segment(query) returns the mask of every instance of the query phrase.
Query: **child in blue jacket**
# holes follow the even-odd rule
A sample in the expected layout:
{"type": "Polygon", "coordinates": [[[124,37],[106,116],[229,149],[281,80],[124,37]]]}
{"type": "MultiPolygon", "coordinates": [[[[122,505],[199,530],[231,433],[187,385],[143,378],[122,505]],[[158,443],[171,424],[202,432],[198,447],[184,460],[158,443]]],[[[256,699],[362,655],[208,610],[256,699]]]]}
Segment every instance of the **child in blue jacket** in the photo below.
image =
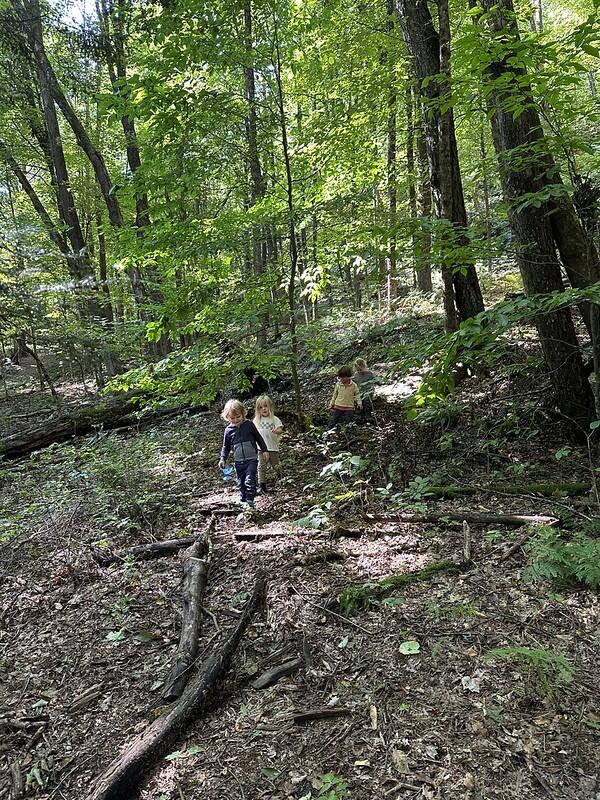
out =
{"type": "Polygon", "coordinates": [[[256,480],[258,464],[258,459],[262,456],[265,461],[269,461],[269,454],[265,441],[252,421],[246,419],[246,409],[239,400],[231,399],[226,403],[221,416],[230,423],[225,430],[219,465],[223,469],[230,452],[232,452],[240,495],[240,502],[250,508],[254,508],[254,498],[256,494],[256,480]]]}

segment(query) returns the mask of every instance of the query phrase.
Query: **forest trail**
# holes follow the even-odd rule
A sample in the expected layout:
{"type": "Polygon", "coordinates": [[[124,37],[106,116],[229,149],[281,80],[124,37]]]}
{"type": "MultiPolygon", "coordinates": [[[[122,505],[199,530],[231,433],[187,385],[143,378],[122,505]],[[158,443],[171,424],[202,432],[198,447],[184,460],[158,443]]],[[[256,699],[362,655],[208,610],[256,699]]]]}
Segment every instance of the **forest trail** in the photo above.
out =
{"type": "MultiPolygon", "coordinates": [[[[214,510],[218,511],[198,660],[202,664],[231,630],[259,572],[268,576],[267,609],[253,620],[207,713],[188,727],[164,759],[149,767],[140,798],[373,798],[595,798],[597,768],[596,705],[598,597],[590,592],[536,592],[522,578],[522,550],[501,561],[523,530],[470,525],[473,564],[464,566],[465,526],[442,521],[437,524],[366,521],[366,514],[398,506],[385,482],[405,485],[403,507],[451,512],[460,509],[549,513],[558,507],[550,499],[491,496],[442,499],[427,496],[427,483],[413,478],[431,460],[447,459],[397,418],[397,406],[378,401],[378,428],[358,428],[350,447],[365,471],[353,474],[344,437],[328,445],[319,430],[301,434],[281,410],[286,425],[281,474],[272,494],[258,498],[254,514],[227,514],[238,493],[221,481],[216,462],[223,427],[217,417],[178,417],[142,433],[102,434],[36,455],[31,476],[25,463],[12,466],[21,477],[21,491],[46,503],[46,515],[37,508],[37,526],[3,546],[3,716],[30,720],[25,730],[8,730],[9,765],[17,764],[32,797],[80,799],[123,747],[166,709],[159,695],[179,637],[181,562],[177,555],[100,567],[91,556],[107,513],[114,516],[107,544],[119,550],[144,541],[201,534],[214,510]],[[508,646],[564,653],[577,667],[565,682],[556,665],[521,665],[488,657],[491,650],[508,646]],[[297,671],[262,690],[251,687],[259,675],[293,659],[301,661],[297,671]],[[137,519],[140,527],[119,526],[119,519],[137,519]],[[87,502],[81,483],[94,491],[93,502],[87,502]],[[384,584],[392,576],[409,576],[408,580],[384,584]],[[310,720],[325,708],[329,717],[310,720]]],[[[5,790],[15,782],[7,773],[5,790]]]]}

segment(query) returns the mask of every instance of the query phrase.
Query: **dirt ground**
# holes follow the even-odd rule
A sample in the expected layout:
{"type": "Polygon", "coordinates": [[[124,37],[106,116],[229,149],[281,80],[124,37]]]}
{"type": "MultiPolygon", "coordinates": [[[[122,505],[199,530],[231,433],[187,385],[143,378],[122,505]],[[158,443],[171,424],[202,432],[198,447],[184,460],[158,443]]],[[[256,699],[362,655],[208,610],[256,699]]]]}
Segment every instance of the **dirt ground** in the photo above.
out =
{"type": "MultiPolygon", "coordinates": [[[[521,372],[517,377],[469,378],[453,401],[460,407],[426,425],[406,424],[396,399],[404,393],[390,374],[376,404],[378,425],[324,439],[320,426],[304,434],[295,429],[288,396],[275,397],[288,431],[282,445],[282,466],[270,494],[258,498],[256,513],[217,517],[198,661],[200,667],[233,627],[260,571],[268,580],[266,609],[255,617],[207,709],[148,772],[140,791],[141,800],[398,798],[462,800],[541,798],[592,800],[600,798],[599,757],[600,604],[597,592],[529,580],[523,547],[503,558],[526,529],[495,525],[375,521],[365,516],[393,510],[507,512],[561,516],[575,525],[593,522],[599,510],[592,493],[577,497],[512,494],[485,487],[545,481],[590,481],[591,457],[585,446],[565,444],[564,430],[552,421],[543,388],[522,401],[531,377],[521,372]],[[422,578],[368,600],[348,614],[338,601],[344,589],[411,572],[422,578]],[[301,659],[301,669],[264,690],[252,688],[254,677],[295,655],[301,659]],[[428,487],[442,483],[480,486],[476,495],[451,499],[428,495],[428,487]],[[328,708],[329,717],[298,724],[294,714],[328,708]],[[457,569],[418,573],[425,567],[450,561],[457,569]],[[473,542],[472,562],[463,564],[466,533],[473,542]],[[239,532],[262,534],[260,541],[237,541],[239,532]],[[345,452],[361,457],[354,474],[345,452]],[[322,468],[337,462],[345,466],[322,475],[322,468]],[[513,648],[511,657],[490,652],[498,648],[513,648]],[[544,663],[539,651],[555,655],[544,663]]],[[[167,711],[159,693],[177,646],[181,611],[181,555],[100,567],[92,556],[97,546],[121,550],[135,544],[203,532],[210,510],[236,501],[235,487],[223,483],[215,465],[223,428],[216,413],[173,419],[142,433],[99,433],[2,468],[3,534],[0,597],[0,798],[29,796],[44,800],[86,798],[95,779],[151,721],[167,711]]],[[[315,422],[323,423],[323,404],[332,382],[324,377],[306,384],[315,422]]]]}

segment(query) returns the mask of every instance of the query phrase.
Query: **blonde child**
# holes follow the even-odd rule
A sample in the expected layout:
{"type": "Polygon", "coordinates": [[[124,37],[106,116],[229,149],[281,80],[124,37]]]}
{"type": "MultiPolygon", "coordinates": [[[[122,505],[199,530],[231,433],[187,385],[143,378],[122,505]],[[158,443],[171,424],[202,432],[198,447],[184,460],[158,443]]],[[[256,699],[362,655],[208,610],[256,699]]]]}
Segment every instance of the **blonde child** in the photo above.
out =
{"type": "Polygon", "coordinates": [[[240,502],[250,508],[254,508],[254,498],[256,494],[256,479],[258,464],[262,453],[262,457],[265,461],[269,461],[269,454],[265,441],[252,421],[246,419],[246,409],[238,399],[231,399],[226,404],[221,415],[229,423],[224,433],[223,445],[221,451],[219,464],[220,468],[224,468],[229,452],[233,453],[234,465],[237,477],[237,482],[240,492],[240,502]]]}
{"type": "Polygon", "coordinates": [[[328,427],[329,430],[334,429],[339,422],[344,423],[350,423],[353,421],[354,411],[360,409],[361,405],[360,395],[358,387],[355,382],[351,379],[352,373],[352,368],[346,365],[339,368],[337,373],[338,379],[329,404],[329,408],[333,411],[328,427]]]}
{"type": "MultiPolygon", "coordinates": [[[[265,441],[268,453],[268,463],[274,467],[279,463],[279,439],[283,431],[283,425],[280,419],[274,414],[274,405],[272,399],[267,395],[261,395],[256,399],[255,406],[255,413],[253,421],[255,425],[265,441]]],[[[259,461],[258,468],[258,479],[260,491],[264,494],[268,493],[266,481],[267,462],[263,462],[259,461]]]]}

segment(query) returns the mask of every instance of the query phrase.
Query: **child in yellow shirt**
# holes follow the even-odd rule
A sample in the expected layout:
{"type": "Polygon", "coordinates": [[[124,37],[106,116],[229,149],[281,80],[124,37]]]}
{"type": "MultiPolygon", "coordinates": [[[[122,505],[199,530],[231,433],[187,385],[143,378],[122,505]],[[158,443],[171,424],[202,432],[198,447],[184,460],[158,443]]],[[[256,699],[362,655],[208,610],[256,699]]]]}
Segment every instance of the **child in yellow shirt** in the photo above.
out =
{"type": "Polygon", "coordinates": [[[353,422],[354,411],[361,408],[361,404],[360,393],[357,385],[352,379],[352,368],[346,365],[339,368],[337,374],[338,378],[328,407],[332,410],[332,415],[328,427],[329,430],[334,429],[338,423],[347,424],[353,422]]]}

